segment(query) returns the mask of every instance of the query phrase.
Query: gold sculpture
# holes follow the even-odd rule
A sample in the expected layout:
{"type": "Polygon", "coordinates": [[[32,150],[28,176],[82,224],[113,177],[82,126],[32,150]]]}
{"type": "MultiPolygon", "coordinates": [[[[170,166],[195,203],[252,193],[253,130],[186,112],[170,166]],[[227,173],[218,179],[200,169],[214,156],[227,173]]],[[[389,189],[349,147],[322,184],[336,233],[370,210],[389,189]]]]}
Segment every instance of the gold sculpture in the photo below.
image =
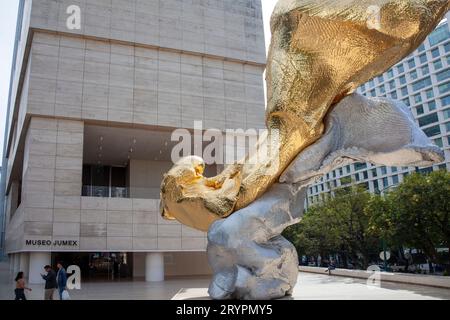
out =
{"type": "MultiPolygon", "coordinates": [[[[180,161],[165,175],[161,187],[161,212],[164,217],[177,220],[194,228],[205,231],[213,221],[227,216],[251,203],[267,190],[300,152],[320,138],[324,130],[323,119],[333,105],[375,76],[382,73],[416,49],[436,26],[449,8],[449,0],[337,0],[333,1],[319,0],[280,0],[275,7],[271,20],[272,39],[268,58],[266,75],[268,96],[266,114],[266,124],[270,134],[262,139],[272,139],[270,132],[279,132],[279,150],[256,164],[249,160],[256,155],[251,154],[238,163],[228,166],[220,175],[210,178],[203,177],[204,164],[201,158],[189,157],[180,161]]],[[[258,144],[263,145],[266,141],[261,140],[258,144]]]]}

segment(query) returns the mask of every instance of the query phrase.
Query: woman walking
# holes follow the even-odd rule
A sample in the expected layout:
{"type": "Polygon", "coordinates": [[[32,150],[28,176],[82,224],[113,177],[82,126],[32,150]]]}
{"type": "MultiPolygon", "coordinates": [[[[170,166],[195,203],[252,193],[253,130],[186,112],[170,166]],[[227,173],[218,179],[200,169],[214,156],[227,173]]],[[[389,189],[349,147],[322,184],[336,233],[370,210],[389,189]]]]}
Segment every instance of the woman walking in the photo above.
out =
{"type": "Polygon", "coordinates": [[[32,290],[32,289],[25,286],[25,281],[23,277],[23,275],[24,275],[22,271],[19,271],[15,279],[16,284],[15,293],[15,300],[27,300],[25,294],[25,290],[33,291],[32,290]]]}

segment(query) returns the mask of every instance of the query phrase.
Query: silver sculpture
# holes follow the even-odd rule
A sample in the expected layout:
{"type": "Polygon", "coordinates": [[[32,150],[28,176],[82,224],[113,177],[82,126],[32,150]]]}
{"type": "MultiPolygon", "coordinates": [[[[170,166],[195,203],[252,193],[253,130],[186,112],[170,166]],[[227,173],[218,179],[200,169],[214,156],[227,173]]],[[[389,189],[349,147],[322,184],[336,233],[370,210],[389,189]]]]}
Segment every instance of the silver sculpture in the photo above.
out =
{"type": "Polygon", "coordinates": [[[214,299],[275,299],[291,294],[296,283],[298,272],[298,258],[294,246],[280,235],[285,228],[300,221],[304,210],[304,202],[308,186],[325,173],[338,167],[357,161],[392,166],[426,166],[443,160],[443,152],[429,140],[415,122],[409,110],[403,103],[381,98],[369,99],[357,94],[352,94],[339,102],[325,120],[326,132],[318,141],[301,152],[281,176],[278,183],[274,184],[262,197],[227,218],[214,222],[209,229],[207,255],[214,274],[209,289],[210,296],[214,299]]]}

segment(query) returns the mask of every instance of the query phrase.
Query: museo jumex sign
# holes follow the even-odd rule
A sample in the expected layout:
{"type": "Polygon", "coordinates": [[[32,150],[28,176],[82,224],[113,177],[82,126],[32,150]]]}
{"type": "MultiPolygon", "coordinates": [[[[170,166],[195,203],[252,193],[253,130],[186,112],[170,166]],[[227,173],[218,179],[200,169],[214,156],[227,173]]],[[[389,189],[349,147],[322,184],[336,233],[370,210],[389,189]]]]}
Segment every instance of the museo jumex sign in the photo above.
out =
{"type": "Polygon", "coordinates": [[[78,240],[36,240],[26,239],[25,241],[25,245],[28,246],[44,246],[65,247],[69,246],[70,247],[74,247],[78,246],[78,240]]]}

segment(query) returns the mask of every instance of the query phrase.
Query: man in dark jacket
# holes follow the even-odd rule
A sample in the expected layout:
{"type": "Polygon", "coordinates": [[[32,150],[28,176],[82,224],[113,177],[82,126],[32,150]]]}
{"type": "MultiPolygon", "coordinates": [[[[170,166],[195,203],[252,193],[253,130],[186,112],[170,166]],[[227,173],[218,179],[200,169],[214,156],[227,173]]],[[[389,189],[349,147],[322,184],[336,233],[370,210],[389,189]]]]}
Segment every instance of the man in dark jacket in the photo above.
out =
{"type": "Polygon", "coordinates": [[[62,262],[58,262],[57,265],[58,270],[57,275],[57,283],[60,300],[62,300],[62,294],[65,289],[66,289],[67,279],[67,274],[62,264],[62,262]]]}
{"type": "Polygon", "coordinates": [[[46,274],[41,274],[42,278],[45,280],[45,284],[44,299],[47,300],[53,300],[53,295],[54,291],[57,287],[56,274],[52,269],[50,265],[46,265],[45,267],[44,265],[44,270],[48,273],[46,274]]]}

